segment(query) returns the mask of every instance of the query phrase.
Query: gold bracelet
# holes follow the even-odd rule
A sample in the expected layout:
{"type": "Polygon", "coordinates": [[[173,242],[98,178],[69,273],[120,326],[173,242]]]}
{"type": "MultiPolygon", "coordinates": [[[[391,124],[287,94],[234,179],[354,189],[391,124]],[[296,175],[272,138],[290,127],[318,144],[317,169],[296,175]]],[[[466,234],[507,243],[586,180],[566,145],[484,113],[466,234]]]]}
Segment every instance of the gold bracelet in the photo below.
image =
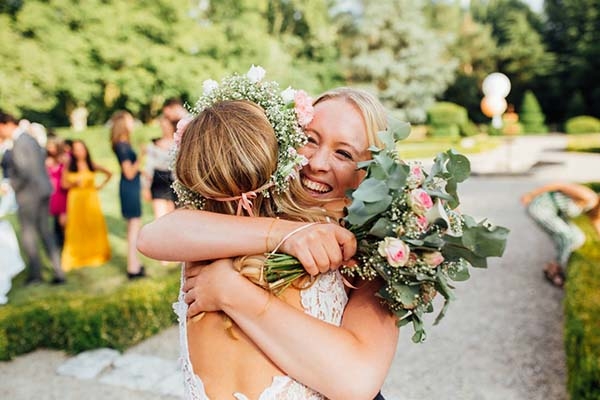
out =
{"type": "Polygon", "coordinates": [[[279,218],[277,216],[271,223],[268,230],[265,241],[265,253],[268,253],[269,251],[269,241],[271,232],[273,227],[279,218]]]}

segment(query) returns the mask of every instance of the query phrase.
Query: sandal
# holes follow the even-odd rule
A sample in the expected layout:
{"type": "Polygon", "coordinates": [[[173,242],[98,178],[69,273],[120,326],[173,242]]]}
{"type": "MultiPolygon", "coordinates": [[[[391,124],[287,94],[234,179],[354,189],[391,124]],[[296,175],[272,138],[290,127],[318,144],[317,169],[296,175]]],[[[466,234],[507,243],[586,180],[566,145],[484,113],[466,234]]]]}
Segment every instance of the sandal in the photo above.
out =
{"type": "Polygon", "coordinates": [[[548,263],[544,269],[544,275],[547,280],[554,286],[561,288],[564,286],[565,278],[564,272],[560,266],[553,262],[552,263],[548,263]]]}

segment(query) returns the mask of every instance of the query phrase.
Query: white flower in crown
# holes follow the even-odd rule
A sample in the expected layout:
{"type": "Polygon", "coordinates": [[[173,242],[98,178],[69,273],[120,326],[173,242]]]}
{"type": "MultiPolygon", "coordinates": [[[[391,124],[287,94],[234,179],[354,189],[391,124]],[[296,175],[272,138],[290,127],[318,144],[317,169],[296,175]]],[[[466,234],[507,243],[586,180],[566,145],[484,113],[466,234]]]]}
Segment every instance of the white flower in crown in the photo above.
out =
{"type": "Polygon", "coordinates": [[[265,69],[259,66],[256,66],[252,65],[248,72],[246,74],[249,80],[254,83],[260,82],[264,77],[266,73],[265,69]]]}
{"type": "Polygon", "coordinates": [[[297,91],[289,86],[285,90],[281,92],[281,94],[283,101],[287,104],[289,104],[293,102],[295,98],[296,92],[297,91]]]}
{"type": "Polygon", "coordinates": [[[217,81],[210,79],[208,79],[203,82],[203,93],[204,95],[208,95],[218,88],[219,85],[217,81]]]}

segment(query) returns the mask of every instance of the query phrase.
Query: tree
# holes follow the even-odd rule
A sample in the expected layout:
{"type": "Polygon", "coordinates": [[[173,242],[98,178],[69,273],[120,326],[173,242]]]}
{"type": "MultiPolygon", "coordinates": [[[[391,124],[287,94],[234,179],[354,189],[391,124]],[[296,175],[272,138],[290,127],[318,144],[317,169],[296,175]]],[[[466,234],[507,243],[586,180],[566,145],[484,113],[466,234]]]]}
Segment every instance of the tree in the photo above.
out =
{"type": "Polygon", "coordinates": [[[412,122],[423,122],[426,117],[426,111],[438,95],[442,94],[452,80],[458,62],[446,52],[447,37],[439,35],[429,27],[424,15],[422,1],[401,0],[392,2],[365,2],[363,14],[357,19],[356,36],[352,38],[353,46],[349,59],[349,77],[353,84],[361,84],[374,88],[383,102],[391,108],[397,108],[402,118],[412,122]]]}
{"type": "Polygon", "coordinates": [[[545,124],[545,117],[539,104],[537,99],[532,91],[529,90],[525,92],[521,108],[520,119],[522,125],[525,133],[533,133],[537,134],[541,133],[545,133],[549,130],[545,124]]]}
{"type": "Polygon", "coordinates": [[[566,97],[578,91],[582,93],[586,108],[586,113],[600,118],[600,28],[600,0],[546,0],[543,5],[547,18],[545,33],[545,38],[550,50],[556,53],[558,59],[555,84],[559,87],[549,102],[558,107],[556,111],[563,119],[565,115],[564,107],[560,107],[566,97]]]}
{"type": "Polygon", "coordinates": [[[520,0],[472,0],[471,9],[476,20],[492,27],[492,34],[497,43],[498,49],[495,55],[497,62],[497,69],[508,76],[511,81],[512,88],[507,100],[512,103],[519,103],[525,90],[532,87],[538,89],[538,85],[547,85],[547,81],[554,69],[555,63],[554,55],[548,51],[542,37],[542,30],[543,24],[540,16],[533,12],[526,3],[520,0]]]}
{"type": "Polygon", "coordinates": [[[192,102],[201,93],[203,80],[210,78],[217,79],[229,72],[245,72],[251,64],[262,64],[269,73],[269,78],[314,92],[319,92],[341,76],[333,63],[339,58],[335,49],[336,36],[329,36],[329,21],[326,0],[312,0],[308,2],[277,0],[231,0],[190,2],[183,6],[179,0],[145,0],[131,1],[109,0],[32,0],[25,2],[11,0],[12,6],[0,6],[0,33],[2,62],[0,68],[0,80],[0,107],[29,114],[44,112],[53,124],[68,124],[68,113],[82,102],[89,108],[91,123],[104,122],[114,109],[127,108],[145,121],[156,115],[167,97],[177,96],[192,102]],[[284,12],[302,16],[287,23],[294,29],[274,32],[267,17],[271,4],[293,4],[293,8],[284,12]]]}
{"type": "Polygon", "coordinates": [[[454,39],[448,48],[448,52],[457,59],[459,64],[457,69],[455,81],[450,85],[441,97],[443,100],[459,104],[467,108],[470,118],[478,122],[487,122],[488,118],[483,115],[480,109],[481,93],[481,85],[485,77],[491,72],[497,70],[498,58],[498,51],[496,41],[492,36],[492,29],[490,25],[480,23],[474,20],[470,12],[466,11],[455,5],[451,5],[436,2],[430,5],[430,17],[435,28],[449,35],[454,35],[454,39]]]}

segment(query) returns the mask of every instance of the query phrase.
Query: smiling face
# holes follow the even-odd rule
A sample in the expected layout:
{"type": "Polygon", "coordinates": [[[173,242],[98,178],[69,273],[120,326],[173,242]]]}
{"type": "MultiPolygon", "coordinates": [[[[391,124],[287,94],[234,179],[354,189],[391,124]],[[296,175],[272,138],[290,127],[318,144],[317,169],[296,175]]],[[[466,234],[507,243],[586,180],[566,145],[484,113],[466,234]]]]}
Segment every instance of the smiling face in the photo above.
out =
{"type": "Polygon", "coordinates": [[[308,137],[308,143],[298,151],[310,161],[301,171],[301,178],[303,186],[313,197],[323,199],[344,198],[346,190],[357,187],[364,175],[364,171],[357,171],[357,162],[367,160],[370,156],[368,149],[367,128],[362,114],[354,104],[342,97],[333,97],[320,102],[315,105],[313,119],[305,131],[308,137]]]}

